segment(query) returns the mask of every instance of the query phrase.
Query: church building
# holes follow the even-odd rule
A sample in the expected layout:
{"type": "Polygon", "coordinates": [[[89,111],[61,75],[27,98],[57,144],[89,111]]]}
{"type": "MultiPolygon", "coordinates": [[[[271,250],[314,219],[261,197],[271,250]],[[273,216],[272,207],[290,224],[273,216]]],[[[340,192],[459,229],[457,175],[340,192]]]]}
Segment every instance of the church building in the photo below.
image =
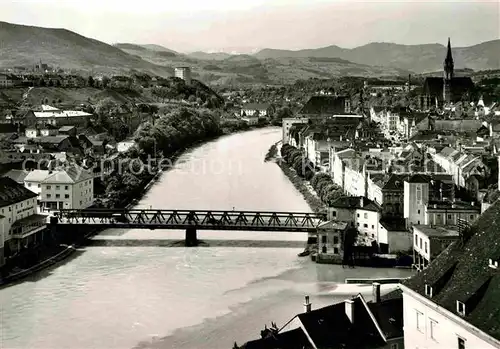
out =
{"type": "Polygon", "coordinates": [[[461,100],[464,94],[473,89],[474,85],[470,77],[456,77],[454,73],[454,62],[453,60],[450,39],[448,38],[447,54],[444,63],[444,75],[442,78],[438,77],[429,77],[424,80],[423,93],[421,97],[421,107],[425,110],[432,106],[439,107],[443,106],[445,104],[456,102],[461,100]]]}

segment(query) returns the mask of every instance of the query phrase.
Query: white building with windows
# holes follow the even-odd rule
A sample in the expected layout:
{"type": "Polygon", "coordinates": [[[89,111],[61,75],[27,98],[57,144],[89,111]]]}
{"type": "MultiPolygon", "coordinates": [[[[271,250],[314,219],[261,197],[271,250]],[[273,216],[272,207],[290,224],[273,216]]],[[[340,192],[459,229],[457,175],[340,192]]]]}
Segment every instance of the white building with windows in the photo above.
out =
{"type": "Polygon", "coordinates": [[[73,209],[81,209],[86,208],[92,205],[94,200],[93,185],[93,177],[91,173],[77,166],[74,166],[53,171],[43,170],[34,170],[27,175],[24,182],[27,188],[36,192],[38,196],[39,205],[42,210],[73,209]]]}
{"type": "Polygon", "coordinates": [[[174,72],[175,77],[179,78],[185,81],[187,85],[191,83],[192,76],[191,78],[191,68],[189,67],[176,67],[175,70],[175,74],[174,72]]]}
{"type": "Polygon", "coordinates": [[[26,248],[35,243],[36,243],[36,234],[46,228],[46,216],[37,214],[36,194],[27,189],[10,178],[6,177],[0,177],[0,267],[4,264],[5,258],[15,255],[22,247],[26,248]]]}
{"type": "Polygon", "coordinates": [[[498,225],[494,223],[500,213],[500,203],[498,202],[482,214],[480,218],[472,225],[471,231],[463,234],[436,257],[426,268],[409,279],[402,281],[404,321],[404,340],[405,348],[439,349],[444,348],[469,349],[500,349],[500,270],[497,265],[500,260],[500,244],[496,243],[498,239],[498,225]]]}

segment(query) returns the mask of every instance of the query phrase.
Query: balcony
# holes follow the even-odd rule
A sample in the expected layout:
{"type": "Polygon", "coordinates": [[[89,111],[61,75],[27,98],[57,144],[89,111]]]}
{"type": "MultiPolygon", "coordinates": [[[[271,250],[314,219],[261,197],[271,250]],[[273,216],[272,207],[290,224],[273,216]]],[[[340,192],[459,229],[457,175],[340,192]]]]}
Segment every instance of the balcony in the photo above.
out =
{"type": "Polygon", "coordinates": [[[46,227],[47,216],[45,215],[34,214],[34,215],[29,216],[16,221],[11,227],[12,237],[17,239],[21,239],[25,238],[42,230],[46,227]]]}

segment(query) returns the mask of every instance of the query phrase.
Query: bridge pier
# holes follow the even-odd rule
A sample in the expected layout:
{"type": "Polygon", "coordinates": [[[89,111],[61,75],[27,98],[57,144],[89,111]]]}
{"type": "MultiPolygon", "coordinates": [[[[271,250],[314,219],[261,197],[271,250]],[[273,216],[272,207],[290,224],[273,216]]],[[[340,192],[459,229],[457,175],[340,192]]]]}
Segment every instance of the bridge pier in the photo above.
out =
{"type": "Polygon", "coordinates": [[[186,229],[185,240],[185,246],[190,247],[197,246],[198,244],[197,236],[197,232],[196,228],[192,227],[186,229]]]}

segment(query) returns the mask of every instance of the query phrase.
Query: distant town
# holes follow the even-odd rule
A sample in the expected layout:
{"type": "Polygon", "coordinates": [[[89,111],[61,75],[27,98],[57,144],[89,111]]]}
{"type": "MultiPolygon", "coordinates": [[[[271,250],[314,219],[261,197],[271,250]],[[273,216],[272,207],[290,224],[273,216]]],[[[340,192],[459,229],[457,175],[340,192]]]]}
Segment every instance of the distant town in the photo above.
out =
{"type": "Polygon", "coordinates": [[[223,135],[264,127],[281,127],[282,139],[271,148],[267,159],[276,162],[307,201],[312,210],[327,217],[310,236],[303,254],[316,263],[347,266],[406,268],[416,271],[413,277],[399,280],[398,290],[381,295],[380,284],[385,280],[374,280],[372,301],[360,296],[322,308],[313,309],[307,296],[304,313],[290,316],[290,322],[265,328],[259,338],[233,348],[500,348],[500,277],[499,273],[500,249],[498,243],[500,120],[500,78],[495,71],[472,77],[455,68],[450,39],[443,55],[443,70],[440,76],[409,75],[390,78],[348,77],[300,80],[293,84],[249,86],[208,86],[194,78],[191,66],[176,66],[174,76],[167,78],[136,72],[129,75],[75,74],[40,61],[29,67],[12,67],[0,73],[0,267],[6,280],[66,251],[51,227],[51,219],[59,209],[126,208],[137,202],[146,190],[168,167],[155,164],[134,172],[134,159],[173,160],[190,147],[223,135]]]}

